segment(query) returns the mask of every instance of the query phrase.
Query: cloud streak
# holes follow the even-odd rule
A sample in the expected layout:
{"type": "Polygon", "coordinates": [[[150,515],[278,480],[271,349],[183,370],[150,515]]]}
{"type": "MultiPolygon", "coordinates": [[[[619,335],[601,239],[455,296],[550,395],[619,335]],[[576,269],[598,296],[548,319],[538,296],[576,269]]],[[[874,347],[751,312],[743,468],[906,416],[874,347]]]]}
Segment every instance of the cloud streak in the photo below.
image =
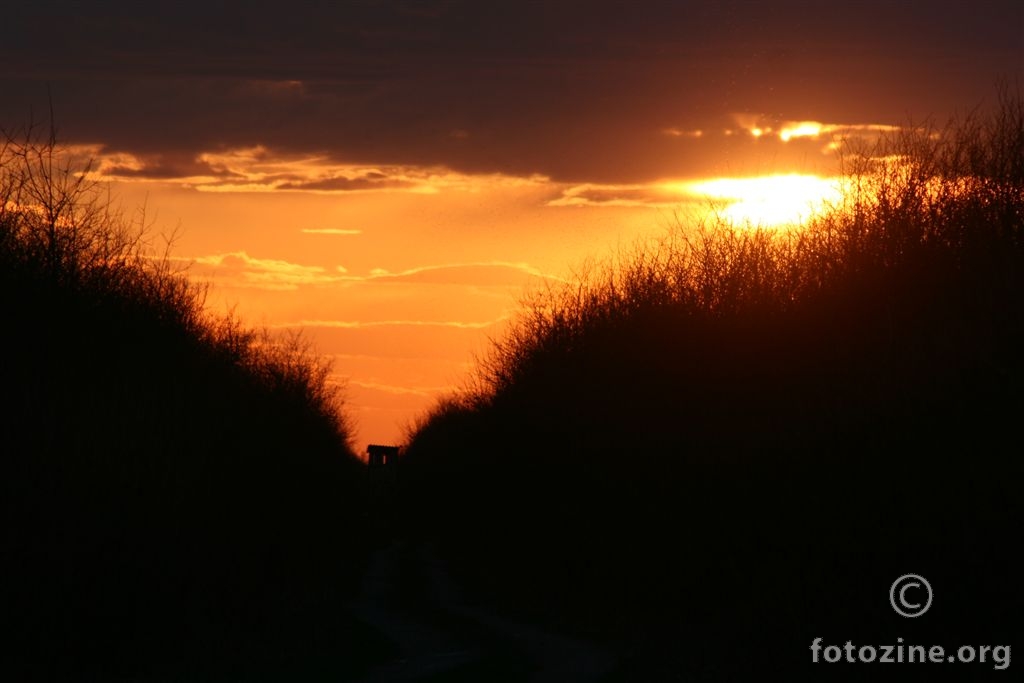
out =
{"type": "Polygon", "coordinates": [[[237,287],[271,290],[295,290],[302,286],[324,285],[342,282],[346,280],[344,267],[337,266],[333,272],[323,267],[302,265],[278,259],[254,258],[243,250],[230,253],[199,257],[190,260],[178,259],[180,261],[189,261],[201,267],[192,275],[204,278],[213,277],[219,284],[237,287]]]}
{"type": "MultiPolygon", "coordinates": [[[[345,194],[384,191],[436,194],[446,190],[476,192],[484,189],[540,186],[549,182],[548,178],[538,175],[520,177],[497,173],[473,175],[455,172],[447,168],[400,165],[353,164],[335,161],[325,154],[298,155],[260,145],[209,152],[200,152],[193,157],[162,154],[140,155],[110,149],[99,143],[76,145],[68,149],[76,158],[93,160],[89,178],[99,181],[157,182],[174,184],[205,192],[306,192],[322,194],[345,194]]],[[[329,234],[352,234],[333,232],[329,234]]]]}
{"type": "Polygon", "coordinates": [[[463,321],[402,320],[357,321],[345,320],[301,320],[293,322],[277,323],[271,327],[278,328],[290,328],[294,327],[313,328],[360,329],[390,327],[423,327],[452,328],[470,330],[482,330],[501,323],[509,318],[504,317],[493,320],[471,322],[463,321]]]}
{"type": "MultiPolygon", "coordinates": [[[[175,261],[185,266],[199,266],[191,270],[191,275],[200,279],[211,278],[220,286],[288,291],[305,286],[407,285],[426,286],[456,286],[518,290],[532,281],[559,281],[559,277],[545,273],[527,263],[514,263],[497,261],[423,266],[396,272],[378,268],[365,275],[351,273],[343,266],[337,265],[332,268],[294,263],[286,260],[252,257],[245,250],[226,253],[200,256],[192,258],[174,257],[175,261]]],[[[325,234],[340,234],[332,231],[325,234]]],[[[349,231],[340,231],[347,236],[349,231]]]]}
{"type": "Polygon", "coordinates": [[[549,275],[526,263],[514,263],[494,261],[488,262],[425,266],[394,273],[383,269],[375,269],[365,280],[386,283],[407,283],[441,285],[466,285],[499,287],[508,286],[520,286],[529,279],[558,280],[557,276],[549,275]]]}
{"type": "Polygon", "coordinates": [[[345,236],[354,236],[362,234],[362,230],[356,229],[321,228],[305,228],[300,231],[304,234],[324,235],[345,236]]]}

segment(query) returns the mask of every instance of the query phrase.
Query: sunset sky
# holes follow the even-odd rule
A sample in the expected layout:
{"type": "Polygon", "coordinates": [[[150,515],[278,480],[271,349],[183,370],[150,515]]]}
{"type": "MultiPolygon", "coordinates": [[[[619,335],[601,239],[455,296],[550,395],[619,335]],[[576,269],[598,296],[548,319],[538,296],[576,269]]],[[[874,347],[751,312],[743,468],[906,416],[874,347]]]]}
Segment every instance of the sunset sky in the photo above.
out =
{"type": "Polygon", "coordinates": [[[208,303],[217,311],[233,306],[246,322],[276,328],[303,327],[334,365],[358,428],[356,443],[401,441],[403,428],[440,395],[465,383],[474,360],[513,312],[524,288],[568,276],[587,258],[601,258],[666,229],[675,215],[699,212],[712,200],[747,199],[732,215],[770,221],[832,191],[836,143],[967,110],[993,98],[996,80],[1024,79],[1024,3],[1014,0],[963,2],[519,2],[468,0],[225,3],[210,0],[151,6],[134,2],[30,2],[4,8],[0,50],[0,125],[9,130],[33,121],[47,123],[52,99],[60,140],[90,157],[128,210],[144,205],[157,231],[180,230],[173,252],[194,276],[214,283],[208,303]],[[797,189],[795,208],[774,203],[797,189]],[[749,178],[791,174],[807,177],[754,181],[749,178]]]}

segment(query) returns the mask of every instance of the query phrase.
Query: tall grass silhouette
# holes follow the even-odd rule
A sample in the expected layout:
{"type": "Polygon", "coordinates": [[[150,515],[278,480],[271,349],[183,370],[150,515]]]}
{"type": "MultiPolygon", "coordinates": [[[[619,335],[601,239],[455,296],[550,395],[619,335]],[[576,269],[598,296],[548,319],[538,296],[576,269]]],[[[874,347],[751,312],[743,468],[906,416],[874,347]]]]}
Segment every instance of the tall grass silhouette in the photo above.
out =
{"type": "MultiPolygon", "coordinates": [[[[944,127],[910,126],[871,145],[844,149],[844,200],[797,230],[775,231],[710,222],[676,226],[665,238],[572,282],[530,294],[519,319],[479,364],[475,388],[441,403],[414,429],[404,465],[410,518],[421,532],[436,535],[467,582],[512,610],[602,638],[628,654],[622,680],[732,680],[776,670],[791,679],[858,678],[849,667],[812,668],[807,648],[814,636],[878,644],[911,635],[920,643],[1004,642],[1020,636],[1019,562],[1006,546],[1021,515],[1020,425],[1024,315],[1024,105],[1019,90],[999,89],[996,106],[959,117],[944,127]],[[943,609],[910,625],[892,612],[886,596],[891,581],[907,571],[921,572],[942,589],[943,609]]],[[[895,672],[903,680],[951,673],[903,669],[895,672]]]]}
{"type": "Polygon", "coordinates": [[[90,166],[36,127],[5,135],[0,146],[0,368],[4,557],[3,610],[8,629],[4,670],[19,680],[250,680],[323,671],[345,672],[346,665],[372,657],[372,649],[341,610],[369,542],[357,520],[363,509],[362,468],[349,447],[349,427],[327,367],[301,337],[280,338],[248,329],[236,319],[212,317],[204,309],[204,289],[176,271],[142,214],[119,214],[103,187],[91,181],[90,166]]]}

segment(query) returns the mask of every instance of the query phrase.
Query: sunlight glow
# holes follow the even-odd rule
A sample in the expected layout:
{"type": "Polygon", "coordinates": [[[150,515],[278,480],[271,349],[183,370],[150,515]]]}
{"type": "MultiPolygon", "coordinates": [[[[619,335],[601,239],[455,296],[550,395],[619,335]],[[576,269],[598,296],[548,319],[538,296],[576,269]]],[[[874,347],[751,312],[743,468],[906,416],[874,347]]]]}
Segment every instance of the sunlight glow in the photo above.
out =
{"type": "Polygon", "coordinates": [[[779,174],[758,177],[740,178],[721,178],[684,184],[678,188],[683,191],[705,197],[711,201],[713,213],[734,224],[764,227],[778,227],[797,224],[822,211],[829,205],[841,201],[842,193],[838,178],[826,178],[814,175],[790,174],[779,174]]]}
{"type": "MultiPolygon", "coordinates": [[[[844,140],[854,137],[871,140],[881,134],[898,131],[899,127],[894,125],[873,123],[861,124],[828,123],[810,120],[782,121],[766,116],[744,112],[733,114],[732,118],[739,127],[755,139],[768,138],[775,138],[785,143],[801,138],[812,140],[826,139],[827,144],[823,151],[828,152],[839,148],[844,140]]],[[[731,135],[734,131],[726,130],[725,135],[731,135]]]]}
{"type": "Polygon", "coordinates": [[[780,139],[785,142],[797,137],[818,137],[823,131],[825,127],[824,124],[811,121],[804,121],[795,123],[783,128],[779,134],[780,139]]]}

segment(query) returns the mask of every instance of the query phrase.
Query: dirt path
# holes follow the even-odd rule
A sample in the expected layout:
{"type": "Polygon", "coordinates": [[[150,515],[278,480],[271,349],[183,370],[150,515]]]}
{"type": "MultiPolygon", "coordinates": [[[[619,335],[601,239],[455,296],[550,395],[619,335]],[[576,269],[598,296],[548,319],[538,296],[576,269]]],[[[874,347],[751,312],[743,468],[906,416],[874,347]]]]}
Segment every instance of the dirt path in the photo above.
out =
{"type": "Polygon", "coordinates": [[[447,570],[445,563],[427,543],[398,541],[376,552],[372,558],[364,578],[362,599],[353,606],[353,613],[395,642],[401,654],[396,660],[373,670],[360,683],[420,681],[434,683],[449,681],[494,681],[532,683],[596,683],[609,674],[614,664],[613,658],[590,643],[556,633],[534,625],[511,621],[483,607],[469,604],[447,570]],[[416,594],[409,595],[410,580],[416,594]]]}
{"type": "Polygon", "coordinates": [[[468,605],[432,546],[422,545],[420,549],[423,565],[427,569],[432,597],[448,611],[482,626],[498,637],[510,643],[528,659],[534,670],[525,680],[531,683],[587,683],[599,681],[611,671],[615,661],[610,655],[588,642],[556,633],[534,625],[513,621],[476,606],[468,605]]]}
{"type": "Polygon", "coordinates": [[[351,607],[355,616],[374,627],[395,643],[400,653],[399,658],[375,669],[366,677],[361,679],[362,683],[413,681],[427,680],[439,674],[454,670],[481,657],[481,653],[472,648],[455,634],[445,629],[433,619],[404,604],[399,590],[404,580],[402,557],[405,547],[397,542],[375,552],[371,558],[364,576],[360,600],[351,607]]]}

